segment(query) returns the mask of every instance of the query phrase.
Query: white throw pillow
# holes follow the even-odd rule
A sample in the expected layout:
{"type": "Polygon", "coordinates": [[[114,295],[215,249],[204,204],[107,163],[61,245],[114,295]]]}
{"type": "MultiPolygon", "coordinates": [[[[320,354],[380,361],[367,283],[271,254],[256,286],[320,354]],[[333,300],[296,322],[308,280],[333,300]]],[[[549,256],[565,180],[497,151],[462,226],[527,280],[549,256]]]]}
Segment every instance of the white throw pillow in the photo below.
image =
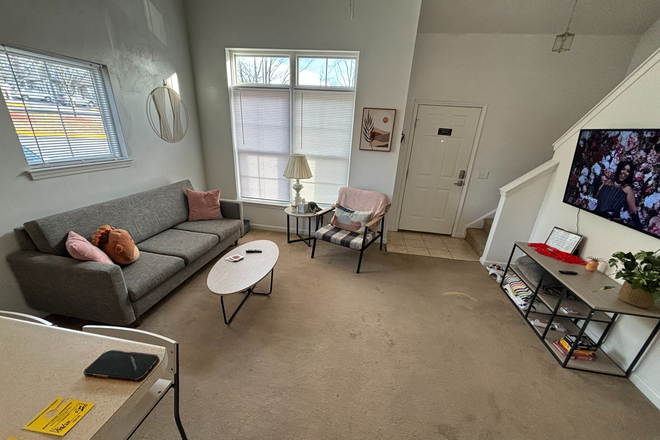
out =
{"type": "Polygon", "coordinates": [[[371,220],[372,216],[372,211],[355,211],[339,205],[335,208],[335,213],[331,221],[331,225],[335,226],[335,227],[361,234],[365,234],[365,224],[371,220]]]}

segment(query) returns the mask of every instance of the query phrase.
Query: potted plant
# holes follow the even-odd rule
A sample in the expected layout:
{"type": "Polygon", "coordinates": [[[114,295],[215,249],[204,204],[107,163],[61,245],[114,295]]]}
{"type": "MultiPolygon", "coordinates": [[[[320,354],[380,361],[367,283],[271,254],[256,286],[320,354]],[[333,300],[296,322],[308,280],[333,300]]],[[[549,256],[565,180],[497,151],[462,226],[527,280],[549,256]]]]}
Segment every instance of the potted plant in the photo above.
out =
{"type": "Polygon", "coordinates": [[[624,280],[624,283],[619,292],[619,298],[623,301],[637,307],[647,309],[654,305],[654,300],[660,298],[660,250],[655,252],[647,251],[641,251],[635,254],[620,252],[615,252],[609,262],[609,266],[618,268],[615,278],[624,280]]]}

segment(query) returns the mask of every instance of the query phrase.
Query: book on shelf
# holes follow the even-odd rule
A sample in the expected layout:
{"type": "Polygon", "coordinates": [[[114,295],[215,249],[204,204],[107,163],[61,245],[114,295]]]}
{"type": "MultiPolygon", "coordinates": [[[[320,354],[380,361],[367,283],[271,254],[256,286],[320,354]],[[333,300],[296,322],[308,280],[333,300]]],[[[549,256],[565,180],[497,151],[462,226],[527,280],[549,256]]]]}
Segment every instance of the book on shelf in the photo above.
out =
{"type": "Polygon", "coordinates": [[[579,315],[579,311],[576,310],[570,307],[560,307],[560,312],[561,312],[567,315],[579,315]]]}
{"type": "MultiPolygon", "coordinates": [[[[545,329],[548,325],[548,321],[544,319],[534,319],[534,320],[530,322],[536,327],[545,329]]],[[[559,332],[566,333],[567,329],[561,324],[554,321],[551,325],[551,330],[557,331],[559,332]]]]}
{"type": "MultiPolygon", "coordinates": [[[[573,354],[580,354],[589,355],[594,353],[594,351],[592,350],[585,350],[577,349],[575,350],[574,350],[573,354]]],[[[563,338],[559,340],[560,343],[567,352],[571,350],[571,345],[563,338]]]]}
{"type": "MultiPolygon", "coordinates": [[[[577,346],[576,345],[576,350],[581,350],[596,351],[598,348],[597,344],[591,340],[588,336],[583,334],[580,339],[577,346]]],[[[577,338],[577,335],[567,335],[561,338],[567,342],[569,346],[573,346],[573,345],[577,338]]]]}
{"type": "MultiPolygon", "coordinates": [[[[588,361],[595,361],[597,358],[596,354],[592,352],[592,353],[588,355],[584,354],[576,354],[575,352],[571,355],[571,359],[575,360],[588,361]]],[[[552,344],[555,349],[564,356],[564,357],[568,355],[568,351],[563,347],[559,341],[553,341],[552,344]]]]}

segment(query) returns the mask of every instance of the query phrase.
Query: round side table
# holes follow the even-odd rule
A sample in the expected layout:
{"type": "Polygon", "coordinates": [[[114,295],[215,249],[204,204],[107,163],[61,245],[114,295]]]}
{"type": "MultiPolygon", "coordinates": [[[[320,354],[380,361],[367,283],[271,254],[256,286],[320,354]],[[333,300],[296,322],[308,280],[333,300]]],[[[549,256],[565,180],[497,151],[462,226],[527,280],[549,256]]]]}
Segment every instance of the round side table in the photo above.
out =
{"type": "Polygon", "coordinates": [[[300,214],[298,213],[293,213],[291,206],[287,206],[284,211],[287,216],[287,223],[286,227],[287,233],[287,243],[304,242],[309,247],[311,247],[311,241],[313,237],[311,224],[314,219],[315,225],[314,233],[319,227],[319,219],[324,217],[322,211],[315,213],[309,212],[300,214]],[[290,240],[290,217],[295,217],[296,223],[296,235],[299,239],[290,240]],[[303,219],[303,229],[304,227],[304,219],[307,219],[308,225],[308,232],[307,237],[300,236],[299,225],[299,219],[303,219]]]}

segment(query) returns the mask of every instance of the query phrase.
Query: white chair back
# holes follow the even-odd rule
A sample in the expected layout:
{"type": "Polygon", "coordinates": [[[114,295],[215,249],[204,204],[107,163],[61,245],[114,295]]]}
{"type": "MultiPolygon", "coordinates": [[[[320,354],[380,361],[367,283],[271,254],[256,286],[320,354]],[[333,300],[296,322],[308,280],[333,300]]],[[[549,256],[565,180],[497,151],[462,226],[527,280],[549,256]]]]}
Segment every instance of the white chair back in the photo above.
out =
{"type": "Polygon", "coordinates": [[[44,319],[31,315],[21,313],[17,312],[5,311],[0,310],[0,316],[19,320],[49,326],[53,326],[52,323],[44,319]]]}

